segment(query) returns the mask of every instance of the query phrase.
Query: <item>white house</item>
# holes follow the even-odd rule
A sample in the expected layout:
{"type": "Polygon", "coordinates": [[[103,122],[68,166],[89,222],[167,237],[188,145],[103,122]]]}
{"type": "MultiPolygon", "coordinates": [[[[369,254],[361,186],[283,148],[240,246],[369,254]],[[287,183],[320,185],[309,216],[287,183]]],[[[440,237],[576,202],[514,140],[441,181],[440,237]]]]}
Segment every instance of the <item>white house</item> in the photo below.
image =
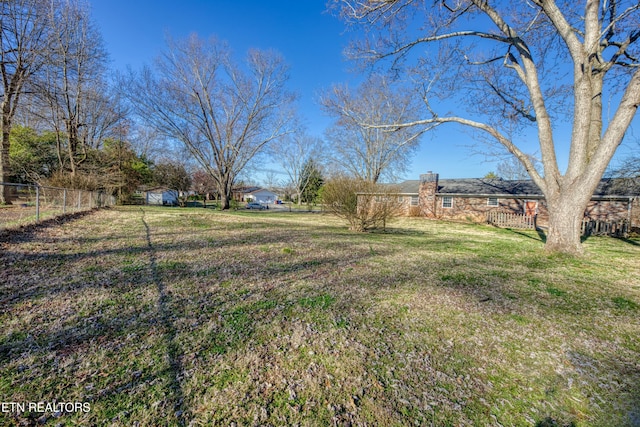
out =
{"type": "Polygon", "coordinates": [[[254,202],[266,204],[272,204],[276,202],[278,198],[277,194],[270,191],[266,189],[258,187],[242,187],[234,190],[234,196],[236,200],[241,201],[250,202],[254,202]]]}

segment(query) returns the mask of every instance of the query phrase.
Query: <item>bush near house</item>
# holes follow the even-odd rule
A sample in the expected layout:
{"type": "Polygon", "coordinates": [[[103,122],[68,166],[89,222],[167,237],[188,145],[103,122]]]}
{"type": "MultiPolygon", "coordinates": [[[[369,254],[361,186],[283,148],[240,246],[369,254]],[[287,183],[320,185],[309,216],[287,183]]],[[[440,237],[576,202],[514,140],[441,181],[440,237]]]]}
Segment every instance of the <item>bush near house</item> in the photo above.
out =
{"type": "Polygon", "coordinates": [[[327,181],[323,187],[321,193],[322,203],[327,211],[347,221],[349,225],[349,229],[353,231],[365,231],[380,228],[384,229],[387,223],[402,212],[402,205],[398,202],[397,189],[392,186],[376,183],[356,178],[342,176],[333,178],[327,181]]]}

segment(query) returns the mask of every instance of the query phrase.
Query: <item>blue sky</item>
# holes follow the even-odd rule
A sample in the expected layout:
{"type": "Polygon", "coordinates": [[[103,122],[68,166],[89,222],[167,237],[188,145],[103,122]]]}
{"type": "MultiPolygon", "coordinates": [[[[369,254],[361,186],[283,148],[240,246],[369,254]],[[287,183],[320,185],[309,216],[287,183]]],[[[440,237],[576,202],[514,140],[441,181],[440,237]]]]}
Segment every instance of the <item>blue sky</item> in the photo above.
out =
{"type": "MultiPolygon", "coordinates": [[[[101,32],[111,59],[111,68],[122,71],[128,66],[137,69],[152,62],[165,45],[165,33],[179,39],[194,32],[205,38],[214,35],[228,43],[240,58],[249,48],[272,48],[281,52],[290,66],[291,88],[299,93],[301,112],[311,133],[320,137],[330,122],[315,102],[319,91],[336,83],[356,83],[359,79],[358,75],[350,72],[354,65],[344,60],[343,51],[353,33],[347,32],[344,23],[325,11],[326,0],[183,0],[179,2],[166,0],[92,0],[92,14],[101,32]]],[[[420,174],[432,170],[439,173],[442,178],[482,177],[496,166],[468,147],[474,144],[473,135],[452,124],[425,135],[405,177],[416,180],[420,174]]],[[[531,135],[529,143],[535,143],[535,135],[531,135]]]]}

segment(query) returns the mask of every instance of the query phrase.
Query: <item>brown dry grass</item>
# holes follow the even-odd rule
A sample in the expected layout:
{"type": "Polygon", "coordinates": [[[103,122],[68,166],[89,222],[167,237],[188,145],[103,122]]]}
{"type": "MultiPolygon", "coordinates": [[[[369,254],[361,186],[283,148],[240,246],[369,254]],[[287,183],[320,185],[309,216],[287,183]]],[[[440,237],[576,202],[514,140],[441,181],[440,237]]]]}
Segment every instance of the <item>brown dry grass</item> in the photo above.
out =
{"type": "Polygon", "coordinates": [[[590,425],[640,425],[640,272],[638,243],[597,237],[588,240],[586,257],[573,258],[544,255],[539,237],[534,233],[406,219],[396,223],[390,233],[348,233],[338,220],[318,214],[220,213],[199,209],[126,208],[100,211],[79,220],[17,234],[3,244],[0,284],[0,402],[62,401],[91,402],[90,413],[0,413],[1,424],[92,425],[590,425]]]}

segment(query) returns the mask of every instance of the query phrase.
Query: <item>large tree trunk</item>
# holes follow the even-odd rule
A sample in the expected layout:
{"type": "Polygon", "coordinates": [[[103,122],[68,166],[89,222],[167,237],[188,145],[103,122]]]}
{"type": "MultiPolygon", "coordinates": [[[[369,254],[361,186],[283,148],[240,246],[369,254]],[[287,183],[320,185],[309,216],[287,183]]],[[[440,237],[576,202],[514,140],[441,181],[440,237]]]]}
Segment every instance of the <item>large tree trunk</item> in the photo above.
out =
{"type": "Polygon", "coordinates": [[[581,226],[587,206],[600,181],[602,172],[590,174],[586,173],[580,177],[575,179],[570,183],[565,182],[564,185],[553,186],[548,182],[548,191],[545,195],[549,217],[549,226],[545,248],[546,252],[553,252],[579,255],[583,253],[583,248],[581,244],[581,226]]]}
{"type": "Polygon", "coordinates": [[[583,249],[581,243],[581,223],[584,215],[585,205],[580,201],[573,200],[573,198],[565,197],[553,202],[548,201],[549,221],[549,226],[546,239],[545,250],[548,252],[558,252],[576,255],[583,254],[583,249]]]}
{"type": "Polygon", "coordinates": [[[231,197],[225,192],[221,192],[220,201],[220,209],[223,210],[228,210],[230,207],[230,199],[231,197]]]}
{"type": "Polygon", "coordinates": [[[220,195],[220,210],[226,210],[230,209],[230,204],[233,194],[232,187],[233,189],[232,180],[227,173],[222,173],[217,177],[218,187],[218,191],[220,195]]]}

